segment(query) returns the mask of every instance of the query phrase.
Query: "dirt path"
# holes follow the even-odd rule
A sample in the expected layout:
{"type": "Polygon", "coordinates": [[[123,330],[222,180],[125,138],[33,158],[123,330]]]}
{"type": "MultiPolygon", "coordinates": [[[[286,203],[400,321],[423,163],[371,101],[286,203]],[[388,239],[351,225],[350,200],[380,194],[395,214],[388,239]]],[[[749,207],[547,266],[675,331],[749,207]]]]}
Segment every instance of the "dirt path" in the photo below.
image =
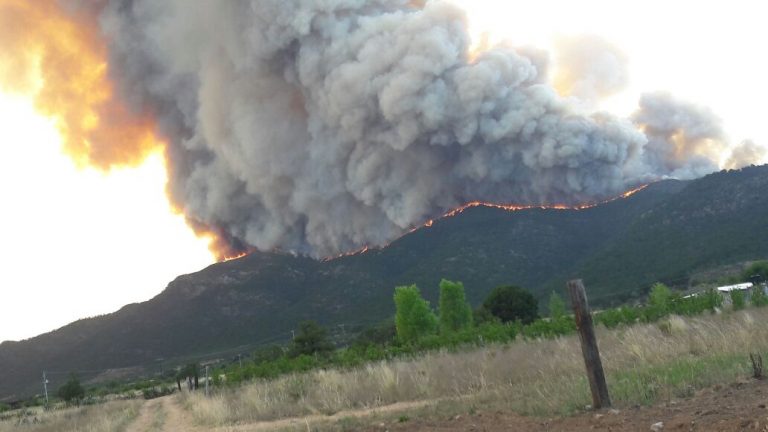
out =
{"type": "Polygon", "coordinates": [[[177,398],[173,396],[167,396],[145,402],[136,420],[126,430],[126,432],[201,432],[202,430],[192,424],[185,412],[178,404],[177,398]]]}
{"type": "Polygon", "coordinates": [[[314,415],[297,418],[292,418],[270,421],[259,422],[241,425],[227,426],[218,428],[211,430],[214,432],[256,432],[277,431],[287,429],[293,429],[298,427],[305,426],[310,430],[310,426],[319,423],[333,424],[344,418],[363,418],[378,414],[382,414],[395,413],[413,409],[422,408],[437,402],[435,401],[419,401],[415,402],[404,402],[371,409],[342,411],[332,415],[314,415]]]}

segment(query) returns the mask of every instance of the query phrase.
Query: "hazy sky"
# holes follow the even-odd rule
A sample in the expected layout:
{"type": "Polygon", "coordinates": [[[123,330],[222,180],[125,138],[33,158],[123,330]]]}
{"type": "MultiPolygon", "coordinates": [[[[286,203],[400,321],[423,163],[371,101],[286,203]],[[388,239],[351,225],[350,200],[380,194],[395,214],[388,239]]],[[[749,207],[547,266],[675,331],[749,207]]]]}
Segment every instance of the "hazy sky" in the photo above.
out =
{"type": "MultiPolygon", "coordinates": [[[[0,94],[0,193],[4,203],[0,216],[0,283],[3,295],[0,304],[0,340],[27,338],[82,317],[111,312],[127,303],[146,300],[160,292],[176,275],[195,271],[214,261],[205,239],[196,239],[181,217],[172,213],[164,194],[165,176],[161,155],[153,155],[140,167],[103,173],[90,169],[79,169],[59,150],[60,142],[53,122],[35,114],[30,97],[0,94]]],[[[483,0],[455,0],[469,9],[473,36],[479,40],[484,33],[491,42],[508,39],[514,44],[550,48],[556,38],[587,34],[600,35],[622,49],[629,59],[630,88],[604,103],[603,107],[619,114],[630,114],[643,91],[669,90],[679,98],[709,106],[724,119],[725,128],[734,143],[749,138],[760,144],[768,143],[760,101],[768,99],[768,86],[763,82],[768,66],[762,54],[763,41],[768,40],[768,31],[762,23],[761,2],[741,1],[715,2],[663,1],[624,2],[591,0],[519,2],[483,0]]]]}

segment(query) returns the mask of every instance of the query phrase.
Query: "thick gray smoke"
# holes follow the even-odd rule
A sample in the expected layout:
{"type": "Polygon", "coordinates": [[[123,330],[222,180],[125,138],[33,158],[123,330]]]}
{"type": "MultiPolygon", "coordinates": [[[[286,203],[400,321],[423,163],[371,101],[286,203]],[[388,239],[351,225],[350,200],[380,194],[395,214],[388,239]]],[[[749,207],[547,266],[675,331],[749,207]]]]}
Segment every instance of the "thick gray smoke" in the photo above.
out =
{"type": "Polygon", "coordinates": [[[132,108],[155,116],[169,141],[170,187],[172,198],[194,223],[219,233],[234,248],[278,249],[321,256],[388,242],[406,230],[463,203],[476,200],[506,203],[581,203],[613,196],[639,183],[670,175],[696,175],[716,168],[706,152],[698,152],[704,139],[720,139],[699,123],[707,117],[676,117],[674,126],[663,122],[668,113],[652,114],[664,101],[647,98],[635,121],[642,124],[651,141],[631,121],[604,114],[585,115],[572,108],[541,77],[546,61],[528,51],[497,47],[470,61],[464,12],[447,3],[433,0],[420,9],[403,0],[256,0],[252,1],[186,0],[107,0],[100,13],[101,28],[109,43],[111,73],[132,108]],[[676,128],[683,128],[695,151],[673,147],[676,128]]]}

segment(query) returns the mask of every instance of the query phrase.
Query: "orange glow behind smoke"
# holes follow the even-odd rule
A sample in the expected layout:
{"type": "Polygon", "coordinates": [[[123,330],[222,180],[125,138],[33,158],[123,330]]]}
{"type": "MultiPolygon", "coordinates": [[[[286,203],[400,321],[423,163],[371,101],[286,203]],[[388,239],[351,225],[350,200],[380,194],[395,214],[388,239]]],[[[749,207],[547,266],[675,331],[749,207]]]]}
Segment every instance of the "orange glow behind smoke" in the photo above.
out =
{"type": "Polygon", "coordinates": [[[135,166],[144,161],[148,154],[160,146],[153,133],[153,123],[150,119],[138,117],[130,112],[116,98],[114,89],[108,77],[107,50],[94,17],[83,14],[68,14],[53,0],[0,0],[0,52],[4,53],[0,65],[0,85],[6,91],[34,93],[36,109],[40,114],[54,119],[62,136],[64,150],[81,166],[92,166],[105,169],[115,166],[135,166]]]}
{"type": "MultiPolygon", "coordinates": [[[[125,166],[139,166],[152,154],[162,150],[165,144],[154,134],[155,127],[153,119],[134,114],[119,100],[108,73],[107,49],[94,16],[61,9],[56,0],[0,0],[0,52],[4,52],[0,64],[0,90],[28,95],[34,99],[35,109],[40,115],[53,119],[62,138],[62,150],[81,168],[93,167],[102,170],[125,166]]],[[[209,240],[210,249],[219,260],[235,254],[224,240],[200,225],[187,221],[198,236],[209,240]]],[[[172,204],[173,209],[176,214],[183,212],[172,204]]]]}

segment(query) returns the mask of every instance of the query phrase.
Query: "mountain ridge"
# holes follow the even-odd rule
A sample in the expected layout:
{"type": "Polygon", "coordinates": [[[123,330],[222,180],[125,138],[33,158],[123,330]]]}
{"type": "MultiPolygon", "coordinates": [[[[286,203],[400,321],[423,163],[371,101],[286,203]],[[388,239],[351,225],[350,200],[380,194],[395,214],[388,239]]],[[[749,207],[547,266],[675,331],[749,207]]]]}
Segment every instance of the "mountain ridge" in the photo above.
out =
{"type": "Polygon", "coordinates": [[[290,331],[300,320],[313,319],[332,328],[341,324],[373,324],[393,315],[393,286],[416,283],[433,306],[437,300],[437,285],[441,277],[465,282],[468,300],[477,305],[494,286],[514,283],[532,289],[537,297],[544,300],[552,290],[562,289],[562,281],[574,276],[584,277],[593,305],[615,304],[642,296],[646,284],[679,276],[700,266],[768,256],[768,246],[753,240],[768,231],[768,198],[759,195],[768,185],[768,166],[733,171],[724,171],[690,182],[667,180],[655,183],[629,197],[579,210],[535,208],[513,211],[487,206],[469,207],[455,216],[434,220],[431,226],[408,233],[386,247],[322,262],[306,257],[260,252],[210,266],[198,272],[176,277],[162,293],[145,302],[127,305],[114,313],[81,320],[26,341],[0,343],[0,368],[12,371],[11,378],[0,382],[0,400],[35,394],[43,370],[77,371],[138,368],[149,371],[172,358],[181,358],[265,342],[290,340],[290,331]],[[664,244],[664,248],[655,251],[654,244],[664,244]]]}

